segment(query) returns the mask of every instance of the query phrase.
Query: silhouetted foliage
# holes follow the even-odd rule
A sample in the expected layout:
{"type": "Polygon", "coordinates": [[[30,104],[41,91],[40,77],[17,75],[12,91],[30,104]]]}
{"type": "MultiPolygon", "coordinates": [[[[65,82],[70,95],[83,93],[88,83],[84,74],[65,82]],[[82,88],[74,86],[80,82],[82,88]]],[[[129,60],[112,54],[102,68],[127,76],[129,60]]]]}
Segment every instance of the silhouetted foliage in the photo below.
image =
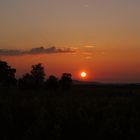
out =
{"type": "Polygon", "coordinates": [[[3,86],[15,86],[16,84],[16,78],[15,77],[16,69],[12,68],[10,68],[12,67],[8,65],[7,62],[3,61],[0,60],[0,85],[3,86]]]}
{"type": "Polygon", "coordinates": [[[45,88],[53,90],[56,90],[58,87],[58,79],[53,75],[49,76],[49,78],[50,79],[46,80],[45,84],[45,88]]]}
{"type": "Polygon", "coordinates": [[[71,88],[72,84],[72,75],[69,73],[63,73],[61,78],[60,81],[60,85],[62,89],[66,90],[71,88]]]}
{"type": "Polygon", "coordinates": [[[31,74],[27,73],[24,75],[23,76],[23,77],[19,79],[19,80],[18,84],[19,88],[24,89],[30,89],[34,87],[35,83],[33,78],[31,74]]]}
{"type": "Polygon", "coordinates": [[[43,86],[45,77],[44,68],[41,64],[37,64],[32,66],[32,70],[31,70],[30,74],[28,73],[24,75],[23,76],[20,80],[19,78],[19,82],[18,84],[19,88],[24,89],[37,88],[41,88],[43,86]]]}
{"type": "Polygon", "coordinates": [[[37,87],[39,87],[43,85],[45,77],[44,67],[40,64],[37,64],[32,66],[31,74],[34,80],[36,88],[37,87]]]}

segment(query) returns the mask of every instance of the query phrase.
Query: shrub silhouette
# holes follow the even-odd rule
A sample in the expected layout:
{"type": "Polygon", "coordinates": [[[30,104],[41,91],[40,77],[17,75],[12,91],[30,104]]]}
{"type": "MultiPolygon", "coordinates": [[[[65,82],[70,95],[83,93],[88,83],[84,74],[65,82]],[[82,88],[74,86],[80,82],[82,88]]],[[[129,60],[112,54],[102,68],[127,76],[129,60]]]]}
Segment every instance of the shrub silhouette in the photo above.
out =
{"type": "Polygon", "coordinates": [[[72,75],[69,73],[63,73],[61,78],[60,81],[60,85],[63,90],[67,90],[71,88],[72,84],[72,75]]]}
{"type": "Polygon", "coordinates": [[[45,84],[45,88],[53,90],[56,90],[58,87],[58,80],[54,75],[50,75],[52,76],[49,76],[48,80],[46,80],[45,84]]]}
{"type": "Polygon", "coordinates": [[[12,67],[8,65],[7,62],[3,61],[0,60],[0,86],[15,86],[16,85],[16,81],[17,81],[15,77],[16,69],[14,68],[10,68],[12,67]]]}
{"type": "Polygon", "coordinates": [[[25,89],[34,88],[41,88],[43,86],[45,77],[44,68],[41,64],[35,64],[37,65],[32,65],[32,69],[30,73],[31,74],[27,73],[24,75],[23,76],[20,80],[19,78],[19,88],[25,89]]]}

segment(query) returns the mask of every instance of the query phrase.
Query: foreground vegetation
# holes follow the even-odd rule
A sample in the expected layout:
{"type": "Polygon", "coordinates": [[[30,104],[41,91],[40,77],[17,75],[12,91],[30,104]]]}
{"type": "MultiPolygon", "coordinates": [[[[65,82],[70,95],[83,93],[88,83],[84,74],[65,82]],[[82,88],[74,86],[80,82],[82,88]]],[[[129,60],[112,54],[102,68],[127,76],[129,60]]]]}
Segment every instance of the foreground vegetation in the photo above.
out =
{"type": "Polygon", "coordinates": [[[139,137],[140,119],[140,87],[131,85],[132,86],[113,86],[109,85],[103,86],[84,85],[80,86],[73,86],[71,90],[67,91],[57,90],[57,91],[41,89],[35,90],[22,90],[15,88],[1,88],[0,99],[0,139],[3,140],[20,140],[51,139],[71,139],[75,138],[80,139],[82,138],[87,139],[103,138],[110,137],[114,140],[115,139],[136,139],[139,137]]]}

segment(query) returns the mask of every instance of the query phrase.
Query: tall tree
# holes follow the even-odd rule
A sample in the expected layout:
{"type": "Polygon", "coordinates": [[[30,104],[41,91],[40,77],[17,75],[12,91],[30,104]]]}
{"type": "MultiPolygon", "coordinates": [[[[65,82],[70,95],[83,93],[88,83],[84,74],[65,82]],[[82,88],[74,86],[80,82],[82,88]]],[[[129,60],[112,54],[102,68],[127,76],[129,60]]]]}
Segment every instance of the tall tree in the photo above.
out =
{"type": "Polygon", "coordinates": [[[7,62],[3,61],[0,60],[0,85],[3,86],[11,86],[16,85],[16,80],[15,76],[16,70],[15,68],[11,68],[11,66],[9,66],[7,62]]]}
{"type": "Polygon", "coordinates": [[[40,64],[32,65],[32,67],[31,74],[34,80],[35,84],[35,86],[38,86],[36,87],[41,86],[42,86],[44,82],[45,77],[44,66],[43,68],[42,64],[38,63],[40,64]]]}
{"type": "Polygon", "coordinates": [[[20,78],[18,84],[19,88],[24,89],[39,88],[43,86],[45,77],[44,67],[39,63],[40,64],[32,65],[31,73],[30,71],[30,73],[26,73],[25,76],[24,74],[22,78],[20,78]]]}

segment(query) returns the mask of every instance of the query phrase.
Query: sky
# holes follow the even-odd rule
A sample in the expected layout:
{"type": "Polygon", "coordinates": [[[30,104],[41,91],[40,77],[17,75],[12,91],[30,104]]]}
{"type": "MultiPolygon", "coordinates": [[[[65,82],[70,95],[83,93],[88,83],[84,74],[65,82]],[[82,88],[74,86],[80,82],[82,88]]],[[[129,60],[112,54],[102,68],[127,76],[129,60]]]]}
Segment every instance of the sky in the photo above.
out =
{"type": "Polygon", "coordinates": [[[73,79],[82,80],[79,75],[80,71],[85,70],[88,76],[83,80],[109,82],[140,82],[140,17],[139,19],[140,11],[140,0],[66,0],[0,0],[0,59],[7,61],[12,66],[17,68],[17,77],[31,70],[31,65],[38,63],[42,63],[45,68],[46,76],[54,74],[59,78],[63,72],[69,72],[73,74],[73,79]]]}

